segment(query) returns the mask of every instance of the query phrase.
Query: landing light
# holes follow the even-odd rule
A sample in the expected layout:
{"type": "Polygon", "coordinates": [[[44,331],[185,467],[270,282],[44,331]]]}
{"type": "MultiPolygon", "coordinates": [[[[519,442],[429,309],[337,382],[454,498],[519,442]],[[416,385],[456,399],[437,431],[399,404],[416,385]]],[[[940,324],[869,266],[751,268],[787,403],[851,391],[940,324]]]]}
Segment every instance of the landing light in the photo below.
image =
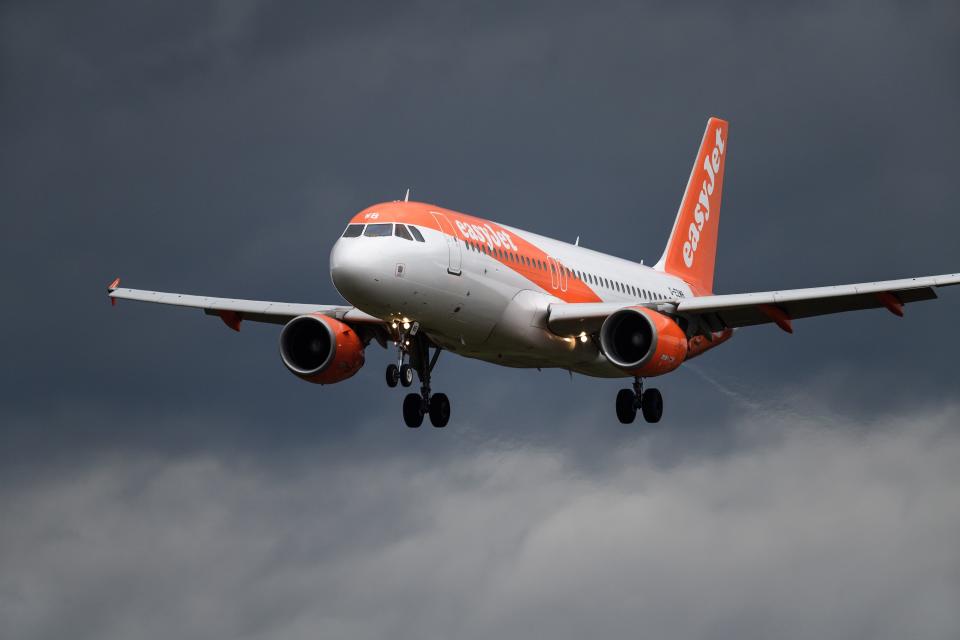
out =
{"type": "Polygon", "coordinates": [[[585,333],[581,333],[580,338],[581,343],[585,343],[588,341],[588,337],[585,333]]]}
{"type": "Polygon", "coordinates": [[[409,330],[411,325],[410,326],[410,322],[406,321],[404,321],[403,325],[403,329],[405,330],[409,330]]]}

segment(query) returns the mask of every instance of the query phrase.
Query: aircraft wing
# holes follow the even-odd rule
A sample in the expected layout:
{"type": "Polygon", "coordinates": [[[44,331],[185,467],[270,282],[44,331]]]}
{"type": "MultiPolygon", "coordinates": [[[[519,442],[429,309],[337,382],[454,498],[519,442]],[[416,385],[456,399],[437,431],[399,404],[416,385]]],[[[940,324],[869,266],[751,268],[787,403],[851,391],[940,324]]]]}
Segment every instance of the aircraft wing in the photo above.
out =
{"type": "Polygon", "coordinates": [[[656,303],[603,303],[557,304],[550,305],[548,316],[548,327],[560,335],[574,335],[582,331],[592,332],[598,330],[604,319],[615,311],[628,306],[642,306],[687,318],[691,323],[693,334],[705,334],[726,329],[773,322],[786,331],[792,332],[791,320],[796,319],[871,308],[885,308],[897,315],[902,315],[904,304],[938,298],[934,288],[960,284],[960,274],[943,275],[866,283],[789,290],[695,297],[656,303]]]}
{"type": "Polygon", "coordinates": [[[349,306],[291,303],[211,297],[125,288],[119,288],[119,277],[108,288],[108,294],[114,304],[116,300],[130,300],[176,306],[202,309],[206,314],[218,316],[231,328],[238,331],[242,320],[280,324],[285,324],[294,317],[312,313],[319,313],[352,324],[367,324],[384,325],[383,321],[349,306]]]}

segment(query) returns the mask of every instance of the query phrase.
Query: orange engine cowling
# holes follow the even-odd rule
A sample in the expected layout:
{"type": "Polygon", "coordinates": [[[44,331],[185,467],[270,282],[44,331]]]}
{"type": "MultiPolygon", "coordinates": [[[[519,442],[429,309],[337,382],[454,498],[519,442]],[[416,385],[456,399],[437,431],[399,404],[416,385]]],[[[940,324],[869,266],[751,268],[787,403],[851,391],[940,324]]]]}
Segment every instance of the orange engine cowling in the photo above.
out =
{"type": "Polygon", "coordinates": [[[651,377],[667,373],[679,367],[687,357],[688,343],[685,333],[672,318],[643,307],[630,307],[619,310],[608,316],[601,327],[599,337],[604,354],[610,362],[632,375],[643,377],[651,377]]]}
{"type": "Polygon", "coordinates": [[[285,366],[293,373],[302,379],[315,384],[330,384],[342,381],[354,375],[364,364],[364,344],[358,335],[349,325],[318,313],[295,317],[285,325],[280,335],[280,353],[285,366]]]}

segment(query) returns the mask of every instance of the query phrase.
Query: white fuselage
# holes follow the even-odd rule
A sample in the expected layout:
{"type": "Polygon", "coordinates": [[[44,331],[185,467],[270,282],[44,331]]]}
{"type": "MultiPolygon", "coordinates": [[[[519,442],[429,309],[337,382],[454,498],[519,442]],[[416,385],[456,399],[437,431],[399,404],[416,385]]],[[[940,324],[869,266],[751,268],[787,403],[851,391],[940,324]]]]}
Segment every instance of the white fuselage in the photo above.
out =
{"type": "Polygon", "coordinates": [[[408,222],[422,233],[423,243],[392,235],[376,237],[340,237],[330,252],[330,269],[333,283],[344,298],[361,310],[386,321],[407,320],[417,323],[437,345],[461,355],[512,367],[560,367],[595,376],[616,377],[630,375],[609,363],[592,339],[558,336],[547,329],[548,305],[568,301],[575,284],[592,296],[588,301],[643,303],[692,297],[690,287],[680,279],[633,262],[507,226],[495,225],[503,237],[504,251],[496,250],[490,241],[488,250],[481,250],[460,224],[447,226],[453,233],[408,222]],[[520,245],[536,247],[548,257],[539,263],[515,256],[504,259],[505,252],[520,245]]]}

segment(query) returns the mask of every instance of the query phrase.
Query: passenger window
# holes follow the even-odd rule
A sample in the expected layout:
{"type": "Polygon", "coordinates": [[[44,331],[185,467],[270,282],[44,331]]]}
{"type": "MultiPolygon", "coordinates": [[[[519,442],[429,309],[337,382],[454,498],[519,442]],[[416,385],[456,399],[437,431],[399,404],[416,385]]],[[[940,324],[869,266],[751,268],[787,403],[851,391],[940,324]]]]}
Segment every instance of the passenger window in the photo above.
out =
{"type": "Polygon", "coordinates": [[[377,224],[368,224],[364,232],[364,236],[369,237],[382,237],[391,236],[393,233],[393,223],[379,223],[377,224]]]}
{"type": "Polygon", "coordinates": [[[401,224],[397,224],[394,230],[394,234],[398,237],[411,241],[413,241],[412,237],[407,229],[407,227],[401,224]]]}
{"type": "Polygon", "coordinates": [[[425,242],[424,238],[420,231],[417,227],[411,225],[407,228],[417,242],[425,242]]]}
{"type": "Polygon", "coordinates": [[[360,236],[362,234],[364,226],[363,224],[349,224],[343,232],[342,237],[347,238],[352,238],[360,236]]]}

